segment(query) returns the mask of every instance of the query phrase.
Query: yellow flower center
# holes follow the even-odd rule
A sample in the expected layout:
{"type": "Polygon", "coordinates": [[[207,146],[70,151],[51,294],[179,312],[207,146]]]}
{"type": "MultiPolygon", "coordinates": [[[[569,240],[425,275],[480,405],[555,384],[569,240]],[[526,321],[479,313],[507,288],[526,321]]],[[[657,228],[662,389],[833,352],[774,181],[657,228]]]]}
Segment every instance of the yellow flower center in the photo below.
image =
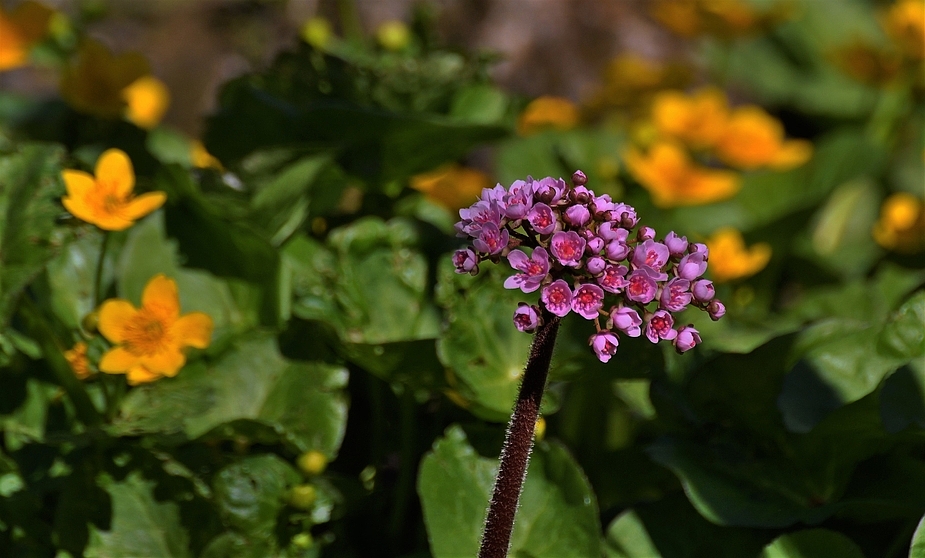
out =
{"type": "Polygon", "coordinates": [[[165,349],[171,342],[168,325],[164,316],[159,316],[157,312],[144,307],[125,324],[123,347],[136,356],[152,356],[165,349]]]}

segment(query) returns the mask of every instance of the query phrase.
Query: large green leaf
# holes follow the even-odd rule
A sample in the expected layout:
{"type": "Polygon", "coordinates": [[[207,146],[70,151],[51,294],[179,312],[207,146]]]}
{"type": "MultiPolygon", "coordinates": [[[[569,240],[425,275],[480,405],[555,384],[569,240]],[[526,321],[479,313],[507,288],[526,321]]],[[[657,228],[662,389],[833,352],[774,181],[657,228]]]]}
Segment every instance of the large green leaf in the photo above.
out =
{"type": "Polygon", "coordinates": [[[222,469],[216,474],[213,485],[216,500],[224,523],[229,527],[258,540],[272,537],[278,514],[285,504],[289,488],[298,483],[301,477],[292,466],[275,455],[268,454],[247,457],[222,469]]]}
{"type": "Polygon", "coordinates": [[[446,308],[448,327],[437,343],[437,350],[441,361],[454,372],[464,384],[463,395],[491,412],[485,417],[503,422],[513,406],[533,337],[517,330],[510,319],[518,303],[528,297],[518,290],[503,289],[501,274],[496,270],[485,269],[477,278],[456,275],[448,264],[440,267],[439,290],[443,293],[441,302],[446,308]]]}
{"type": "Polygon", "coordinates": [[[863,552],[851,539],[840,533],[824,529],[810,529],[782,535],[776,539],[763,550],[760,558],[827,558],[837,556],[841,558],[864,558],[863,552]]]}
{"type": "Polygon", "coordinates": [[[56,220],[63,212],[57,201],[65,193],[60,176],[63,150],[60,146],[37,144],[21,144],[16,150],[0,153],[0,329],[6,325],[15,302],[22,291],[41,271],[47,262],[66,239],[66,235],[55,227],[56,220]]]}
{"type": "Polygon", "coordinates": [[[188,547],[188,535],[180,523],[178,505],[171,502],[157,502],[152,495],[154,483],[143,479],[138,473],[133,473],[121,482],[115,482],[104,476],[99,483],[109,492],[112,499],[112,521],[110,530],[101,530],[91,526],[90,541],[85,553],[88,558],[118,558],[130,556],[149,558],[158,557],[191,557],[188,547]]]}
{"type": "Polygon", "coordinates": [[[925,516],[923,516],[918,525],[913,536],[912,542],[910,547],[909,558],[925,558],[925,516]]]}
{"type": "Polygon", "coordinates": [[[230,437],[237,433],[252,440],[281,441],[299,452],[318,449],[330,458],[336,455],[344,434],[348,404],[343,390],[347,382],[347,372],[342,368],[322,363],[289,361],[280,355],[274,337],[254,334],[236,343],[233,348],[210,366],[200,364],[187,366],[176,378],[163,380],[133,390],[123,402],[112,429],[119,434],[184,432],[192,440],[212,431],[218,436],[230,437]]]}
{"type": "MultiPolygon", "coordinates": [[[[564,448],[555,444],[539,443],[536,448],[530,462],[511,541],[511,556],[538,556],[577,557],[598,556],[603,552],[595,499],[587,480],[564,448]]],[[[495,460],[480,457],[469,444],[461,428],[452,425],[422,462],[417,483],[432,553],[437,557],[473,556],[477,554],[487,506],[497,467],[495,460]]]]}
{"type": "Polygon", "coordinates": [[[638,515],[632,510],[627,510],[612,521],[607,530],[606,537],[606,554],[608,558],[662,558],[651,539],[638,515]]]}

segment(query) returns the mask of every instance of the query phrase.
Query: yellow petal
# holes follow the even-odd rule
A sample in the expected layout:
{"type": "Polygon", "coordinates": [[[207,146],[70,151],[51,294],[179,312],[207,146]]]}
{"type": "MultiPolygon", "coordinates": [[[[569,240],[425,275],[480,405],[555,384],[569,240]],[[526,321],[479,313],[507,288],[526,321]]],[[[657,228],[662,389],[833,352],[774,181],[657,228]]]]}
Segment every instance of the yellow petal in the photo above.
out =
{"type": "Polygon", "coordinates": [[[175,324],[172,331],[178,344],[182,347],[185,346],[190,346],[201,349],[208,347],[210,343],[214,325],[211,317],[204,313],[200,312],[195,312],[182,316],[175,324]]]}
{"type": "Polygon", "coordinates": [[[135,177],[131,161],[127,155],[122,151],[118,149],[109,149],[102,154],[98,160],[95,173],[97,181],[106,185],[114,189],[114,193],[123,198],[127,197],[134,188],[135,181],[135,177]]]}
{"type": "Polygon", "coordinates": [[[139,78],[133,82],[122,91],[122,95],[127,105],[126,118],[142,129],[152,129],[160,123],[169,105],[170,99],[169,91],[164,83],[152,76],[148,75],[139,78]]]}
{"type": "Polygon", "coordinates": [[[179,298],[176,283],[175,281],[162,274],[158,274],[151,279],[147,284],[142,295],[142,306],[148,309],[156,310],[159,315],[174,321],[179,315],[180,309],[179,298]]]}
{"type": "Polygon", "coordinates": [[[65,184],[68,196],[82,198],[95,189],[96,183],[93,177],[89,174],[85,172],[77,170],[67,169],[62,172],[62,178],[65,184]]]}
{"type": "Polygon", "coordinates": [[[796,167],[805,163],[812,155],[813,151],[813,147],[811,142],[804,140],[789,140],[784,142],[769,164],[773,168],[779,170],[784,170],[796,167]]]}
{"type": "Polygon", "coordinates": [[[185,355],[177,349],[166,349],[153,355],[144,355],[140,360],[141,365],[150,371],[160,375],[172,377],[182,368],[186,361],[185,355]]]}
{"type": "Polygon", "coordinates": [[[126,219],[118,215],[110,213],[103,213],[96,209],[93,209],[93,219],[83,219],[89,222],[104,230],[113,231],[119,231],[124,230],[130,227],[134,224],[134,221],[126,219]]]}
{"type": "Polygon", "coordinates": [[[111,374],[116,373],[125,373],[139,364],[140,358],[122,347],[115,347],[104,354],[100,360],[99,365],[100,371],[111,374]]]}
{"type": "Polygon", "coordinates": [[[131,303],[122,299],[111,299],[104,302],[100,310],[99,315],[98,329],[110,342],[119,343],[123,341],[125,328],[128,323],[135,315],[137,311],[131,303]]]}
{"type": "Polygon", "coordinates": [[[85,197],[66,197],[61,200],[65,208],[74,216],[84,221],[92,224],[96,224],[98,211],[87,203],[85,197]]]}
{"type": "Polygon", "coordinates": [[[128,383],[131,385],[135,385],[152,382],[162,377],[162,375],[149,370],[142,365],[139,364],[134,366],[128,370],[127,375],[128,383]]]}
{"type": "Polygon", "coordinates": [[[134,221],[154,211],[163,205],[167,198],[164,192],[157,191],[143,194],[130,201],[121,214],[126,218],[134,221]]]}

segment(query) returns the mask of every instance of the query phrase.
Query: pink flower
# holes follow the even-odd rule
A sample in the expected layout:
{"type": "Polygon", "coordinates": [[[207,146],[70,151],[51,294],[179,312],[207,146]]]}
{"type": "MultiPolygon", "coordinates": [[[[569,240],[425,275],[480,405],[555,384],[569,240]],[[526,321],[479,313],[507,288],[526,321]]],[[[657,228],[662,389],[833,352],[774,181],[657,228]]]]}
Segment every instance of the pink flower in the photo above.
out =
{"type": "Polygon", "coordinates": [[[512,267],[522,272],[505,279],[504,287],[510,289],[520,288],[525,293],[529,293],[538,289],[549,272],[549,261],[547,251],[542,247],[536,247],[529,258],[522,250],[513,250],[508,255],[508,260],[512,267]]]}
{"type": "Polygon", "coordinates": [[[604,239],[610,241],[617,240],[625,242],[628,237],[630,231],[619,226],[619,224],[611,222],[603,222],[598,229],[598,235],[604,239]]]}
{"type": "Polygon", "coordinates": [[[544,288],[541,295],[541,299],[548,311],[555,315],[562,317],[569,313],[571,309],[572,297],[572,293],[566,281],[559,279],[550,284],[544,288]]]}
{"type": "Polygon", "coordinates": [[[641,242],[654,239],[656,235],[656,232],[654,228],[646,226],[639,227],[637,234],[637,241],[641,242]]]}
{"type": "Polygon", "coordinates": [[[618,337],[613,332],[607,331],[601,331],[591,336],[589,340],[589,344],[599,359],[603,363],[607,363],[617,351],[619,343],[618,337]]]}
{"type": "Polygon", "coordinates": [[[462,220],[457,225],[457,236],[476,236],[486,224],[494,224],[496,228],[500,227],[501,217],[501,210],[497,202],[493,201],[490,202],[482,200],[475,203],[469,208],[460,209],[459,213],[462,220]]]}
{"type": "Polygon", "coordinates": [[[507,229],[501,230],[495,223],[489,223],[484,224],[479,232],[479,236],[473,241],[473,245],[478,251],[492,255],[500,253],[508,245],[509,237],[509,233],[507,229]]]}
{"type": "Polygon", "coordinates": [[[557,221],[552,209],[544,203],[536,203],[527,214],[526,218],[535,231],[542,235],[547,235],[553,233],[556,227],[557,221]]]}
{"type": "Polygon", "coordinates": [[[666,237],[664,242],[668,248],[672,257],[681,257],[688,248],[688,242],[686,237],[679,237],[674,231],[670,231],[666,237]]]}
{"type": "Polygon", "coordinates": [[[604,293],[602,289],[596,285],[588,283],[580,285],[575,291],[571,303],[572,310],[589,320],[593,319],[598,316],[598,312],[603,304],[604,293]]]}
{"type": "Polygon", "coordinates": [[[620,292],[628,283],[624,276],[628,271],[627,266],[607,264],[604,269],[603,275],[597,278],[597,280],[604,290],[615,294],[620,292]]]}
{"type": "Polygon", "coordinates": [[[700,252],[693,252],[683,257],[678,264],[677,269],[678,276],[684,279],[690,280],[694,280],[703,275],[707,268],[707,264],[704,253],[700,252]]]}
{"type": "Polygon", "coordinates": [[[633,256],[633,266],[640,267],[646,266],[660,272],[668,261],[670,255],[668,247],[661,243],[655,241],[650,238],[641,243],[635,248],[633,256]]]}
{"type": "Polygon", "coordinates": [[[550,247],[552,253],[562,265],[570,267],[579,267],[584,252],[586,241],[582,238],[574,231],[565,232],[559,231],[552,236],[550,247]]]}
{"type": "Polygon", "coordinates": [[[593,256],[587,260],[586,267],[589,273],[596,276],[602,272],[608,264],[606,263],[604,259],[599,256],[593,256]]]}
{"type": "Polygon", "coordinates": [[[564,217],[565,221],[571,225],[578,227],[581,227],[590,222],[591,215],[588,209],[583,205],[573,205],[566,210],[564,217]]]}
{"type": "Polygon", "coordinates": [[[679,312],[685,309],[692,299],[692,295],[689,291],[690,281],[676,277],[670,280],[663,286],[661,296],[659,301],[660,307],[671,312],[679,312]]]}
{"type": "Polygon", "coordinates": [[[616,262],[625,259],[629,254],[631,250],[629,246],[624,241],[618,240],[613,240],[606,245],[605,250],[605,254],[609,260],[616,262]]]}
{"type": "Polygon", "coordinates": [[[610,212],[612,220],[616,221],[623,227],[627,228],[627,229],[635,227],[638,223],[638,218],[635,209],[631,206],[618,202],[610,212]]]}
{"type": "Polygon", "coordinates": [[[534,181],[534,194],[540,201],[551,206],[558,203],[567,188],[563,179],[554,179],[551,177],[547,177],[538,181],[534,181]]]}
{"type": "Polygon", "coordinates": [[[474,270],[477,270],[478,258],[477,254],[470,247],[465,249],[457,250],[453,256],[453,262],[457,273],[468,273],[474,270]]]}
{"type": "Polygon", "coordinates": [[[657,285],[654,272],[649,267],[642,267],[632,272],[628,278],[628,283],[625,290],[628,299],[639,303],[646,304],[655,298],[657,291],[657,285]]]}
{"type": "Polygon", "coordinates": [[[701,338],[698,331],[689,325],[679,329],[673,343],[678,353],[683,353],[693,348],[702,342],[701,338]]]}
{"type": "Polygon", "coordinates": [[[525,303],[520,303],[513,316],[513,320],[516,328],[521,331],[529,333],[535,331],[539,324],[540,320],[539,315],[535,308],[525,303]]]}
{"type": "Polygon", "coordinates": [[[694,299],[702,303],[708,303],[715,297],[715,289],[712,281],[704,279],[695,281],[691,288],[694,299]]]}
{"type": "Polygon", "coordinates": [[[639,337],[641,334],[641,328],[642,320],[638,313],[634,309],[627,307],[614,307],[611,311],[611,319],[615,327],[631,337],[639,337]]]}
{"type": "Polygon", "coordinates": [[[521,219],[525,217],[533,202],[533,190],[532,185],[522,181],[515,181],[510,188],[510,192],[503,197],[504,207],[504,215],[510,219],[521,219]]]}
{"type": "Polygon", "coordinates": [[[706,309],[710,317],[714,321],[716,321],[726,314],[726,309],[723,303],[718,299],[713,299],[708,305],[706,309]]]}
{"type": "Polygon", "coordinates": [[[657,310],[649,319],[645,331],[646,337],[653,343],[657,343],[660,339],[673,340],[677,336],[678,332],[672,328],[674,321],[672,315],[668,312],[664,310],[657,310]]]}

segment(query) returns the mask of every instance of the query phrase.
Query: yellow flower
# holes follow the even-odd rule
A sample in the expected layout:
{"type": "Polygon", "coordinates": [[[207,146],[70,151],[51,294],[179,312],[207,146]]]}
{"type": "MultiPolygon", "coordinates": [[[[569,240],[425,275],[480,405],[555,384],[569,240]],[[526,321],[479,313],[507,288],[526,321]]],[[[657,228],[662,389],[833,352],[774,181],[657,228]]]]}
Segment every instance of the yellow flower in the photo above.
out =
{"type": "Polygon", "coordinates": [[[5,12],[0,5],[0,72],[24,66],[28,60],[29,51],[33,45],[42,40],[48,31],[49,23],[54,12],[49,8],[32,0],[20,4],[11,12],[5,12]]]}
{"type": "Polygon", "coordinates": [[[921,250],[925,245],[925,205],[921,199],[909,193],[903,192],[893,194],[886,199],[882,205],[880,218],[875,224],[872,230],[872,234],[877,243],[887,249],[900,252],[913,253],[921,250]]]}
{"type": "Polygon", "coordinates": [[[64,207],[77,218],[95,225],[104,230],[123,230],[129,228],[135,221],[157,209],[166,201],[166,195],[162,192],[149,192],[136,197],[132,195],[135,179],[131,161],[123,151],[116,149],[110,149],[103,153],[96,164],[95,177],[85,172],[76,170],[66,170],[61,173],[68,193],[62,200],[64,207]]]}
{"type": "Polygon", "coordinates": [[[577,125],[579,118],[578,108],[569,100],[561,97],[547,96],[542,96],[531,102],[520,116],[517,125],[517,133],[522,136],[527,136],[549,128],[560,130],[567,130],[577,125]]]}
{"type": "Polygon", "coordinates": [[[585,103],[592,109],[599,110],[615,107],[624,107],[639,104],[648,100],[651,94],[659,89],[675,87],[684,87],[690,80],[690,70],[686,65],[675,63],[661,64],[640,56],[634,53],[629,53],[617,57],[610,61],[603,73],[601,88],[585,103]]]}
{"type": "Polygon", "coordinates": [[[411,40],[411,33],[408,27],[404,22],[396,20],[391,20],[381,24],[376,32],[376,36],[379,43],[384,48],[391,51],[400,51],[407,47],[411,40]]]}
{"type": "Polygon", "coordinates": [[[717,155],[729,165],[744,169],[753,169],[766,166],[780,170],[796,167],[806,162],[812,156],[812,144],[804,140],[785,140],[783,126],[758,106],[746,105],[734,110],[724,131],[717,144],[717,155]]]}
{"type": "Polygon", "coordinates": [[[115,57],[103,44],[91,39],[84,39],[80,45],[74,61],[62,72],[61,92],[64,99],[76,110],[97,116],[108,118],[120,118],[125,113],[126,105],[124,90],[140,78],[151,73],[147,61],[139,53],[127,53],[115,57]]]}
{"type": "Polygon", "coordinates": [[[714,145],[724,132],[729,113],[727,100],[724,92],[712,87],[699,90],[695,95],[686,95],[678,91],[667,91],[659,93],[653,101],[652,116],[658,130],[663,134],[675,137],[695,147],[708,147],[714,145]]]}
{"type": "Polygon", "coordinates": [[[322,17],[313,17],[304,24],[301,30],[301,38],[316,49],[323,50],[331,40],[333,34],[330,22],[326,19],[322,17]]]}
{"type": "Polygon", "coordinates": [[[488,175],[478,170],[461,166],[456,164],[448,164],[430,172],[417,175],[411,178],[410,183],[411,188],[421,192],[434,202],[452,211],[471,205],[480,194],[483,188],[490,188],[492,183],[488,175]]]}
{"type": "Polygon", "coordinates": [[[194,140],[191,142],[190,155],[192,165],[197,168],[213,168],[219,170],[223,169],[221,162],[210,153],[207,150],[200,140],[194,140]]]}
{"type": "Polygon", "coordinates": [[[697,0],[659,0],[651,7],[651,15],[670,30],[682,37],[692,37],[702,32],[697,0]]]}
{"type": "Polygon", "coordinates": [[[170,99],[169,91],[164,83],[150,74],[139,78],[122,90],[122,96],[126,104],[125,117],[142,129],[152,129],[160,123],[169,105],[170,99]]]}
{"type": "Polygon", "coordinates": [[[186,359],[183,349],[189,346],[202,349],[210,345],[213,327],[212,318],[201,312],[194,312],[181,316],[179,298],[175,281],[160,274],[152,278],[145,287],[142,297],[142,307],[138,310],[128,301],[120,299],[111,299],[104,302],[100,310],[99,331],[116,346],[105,353],[99,363],[100,371],[112,374],[127,374],[129,383],[133,385],[153,381],[163,376],[172,377],[185,365],[186,359]]]}
{"type": "Polygon", "coordinates": [[[921,0],[899,0],[886,12],[883,22],[884,27],[887,33],[899,46],[905,52],[914,59],[925,59],[925,3],[921,0]]]}
{"type": "Polygon", "coordinates": [[[668,142],[660,142],[652,146],[645,155],[632,148],[625,156],[626,164],[639,183],[651,193],[654,204],[660,207],[669,207],[707,204],[729,198],[737,193],[740,187],[739,177],[736,173],[726,170],[712,170],[695,165],[685,151],[678,145],[668,142]]]}
{"type": "Polygon", "coordinates": [[[747,250],[742,235],[738,230],[731,228],[721,228],[705,241],[709,251],[709,263],[708,270],[717,283],[729,281],[746,277],[753,275],[764,268],[770,260],[771,252],[771,246],[765,243],[757,243],[747,250]]]}
{"type": "Polygon", "coordinates": [[[89,366],[89,361],[87,357],[87,351],[88,347],[85,342],[79,341],[71,349],[64,351],[64,355],[72,370],[77,378],[82,380],[88,377],[91,373],[89,366]]]}
{"type": "Polygon", "coordinates": [[[680,36],[689,38],[707,33],[722,37],[737,37],[757,31],[789,18],[793,10],[784,2],[776,3],[767,10],[759,12],[752,7],[751,3],[740,0],[659,0],[654,2],[651,11],[652,16],[666,27],[680,36]]]}

